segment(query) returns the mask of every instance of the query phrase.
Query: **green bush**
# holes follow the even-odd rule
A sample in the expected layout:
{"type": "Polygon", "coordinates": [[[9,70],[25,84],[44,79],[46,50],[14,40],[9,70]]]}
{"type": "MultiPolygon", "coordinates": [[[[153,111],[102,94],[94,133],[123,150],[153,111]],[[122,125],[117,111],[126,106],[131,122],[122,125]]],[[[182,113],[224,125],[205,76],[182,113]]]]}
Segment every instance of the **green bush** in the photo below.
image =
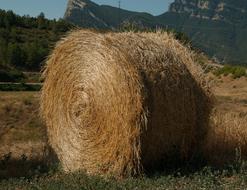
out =
{"type": "Polygon", "coordinates": [[[41,87],[41,85],[39,84],[34,84],[30,85],[32,84],[16,83],[2,83],[4,84],[0,84],[0,91],[40,91],[41,87]]]}
{"type": "Polygon", "coordinates": [[[0,81],[3,82],[15,82],[24,80],[25,77],[22,72],[18,71],[14,69],[7,69],[1,68],[1,65],[0,67],[0,81]]]}
{"type": "Polygon", "coordinates": [[[245,67],[237,66],[233,66],[227,65],[215,71],[214,74],[217,76],[223,75],[226,76],[230,74],[232,74],[233,78],[236,78],[245,77],[243,76],[247,77],[246,70],[246,68],[245,67]]]}

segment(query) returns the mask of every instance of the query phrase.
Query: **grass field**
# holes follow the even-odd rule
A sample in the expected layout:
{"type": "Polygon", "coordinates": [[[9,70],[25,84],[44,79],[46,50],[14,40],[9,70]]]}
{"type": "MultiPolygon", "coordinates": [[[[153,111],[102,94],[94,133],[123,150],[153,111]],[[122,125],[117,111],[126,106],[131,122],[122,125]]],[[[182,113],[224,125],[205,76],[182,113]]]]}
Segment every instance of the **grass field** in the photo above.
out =
{"type": "Polygon", "coordinates": [[[1,142],[0,151],[0,189],[12,189],[16,190],[29,189],[246,189],[247,185],[247,165],[244,161],[247,155],[247,78],[233,79],[230,76],[218,78],[212,82],[213,89],[216,99],[217,116],[214,117],[214,122],[218,124],[216,128],[212,129],[211,133],[205,143],[205,156],[211,158],[210,162],[197,165],[192,164],[168,167],[164,172],[148,174],[142,177],[121,180],[111,179],[105,179],[98,176],[87,176],[83,172],[75,174],[64,174],[59,171],[59,165],[56,164],[56,159],[47,145],[46,132],[44,125],[39,117],[39,92],[0,92],[0,138],[1,142]],[[230,162],[224,165],[228,159],[230,162]]]}

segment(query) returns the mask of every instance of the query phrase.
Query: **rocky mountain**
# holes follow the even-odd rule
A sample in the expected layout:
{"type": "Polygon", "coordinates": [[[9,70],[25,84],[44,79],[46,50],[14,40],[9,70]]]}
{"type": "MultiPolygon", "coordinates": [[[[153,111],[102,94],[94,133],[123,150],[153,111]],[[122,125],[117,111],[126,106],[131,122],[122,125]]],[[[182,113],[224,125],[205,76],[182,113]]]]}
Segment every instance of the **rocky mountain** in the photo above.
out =
{"type": "Polygon", "coordinates": [[[204,51],[210,56],[215,58],[221,62],[240,64],[247,64],[247,56],[246,52],[247,46],[247,1],[245,0],[175,0],[175,2],[171,4],[169,11],[162,15],[162,22],[168,24],[169,26],[185,33],[191,38],[194,46],[198,47],[204,51]]]}
{"type": "Polygon", "coordinates": [[[117,29],[118,27],[124,23],[129,22],[139,22],[143,25],[148,26],[155,26],[156,22],[153,22],[153,16],[147,13],[139,13],[125,10],[110,6],[105,5],[101,5],[101,6],[89,0],[69,0],[68,2],[67,9],[64,16],[64,19],[77,25],[82,27],[86,27],[102,29],[117,29]]]}
{"type": "Polygon", "coordinates": [[[176,0],[171,4],[168,12],[158,16],[153,16],[149,14],[129,11],[109,6],[96,4],[89,0],[69,0],[67,9],[64,18],[68,21],[82,27],[104,29],[115,29],[127,23],[133,23],[141,27],[147,27],[154,28],[158,27],[175,29],[186,34],[190,37],[192,44],[205,52],[205,53],[221,62],[236,64],[247,64],[247,34],[247,0],[176,0]]]}
{"type": "Polygon", "coordinates": [[[171,4],[170,8],[170,12],[178,13],[179,14],[183,13],[187,13],[192,17],[211,20],[222,21],[228,22],[234,24],[235,22],[239,23],[244,20],[246,20],[247,2],[246,0],[175,0],[175,2],[171,4]]]}

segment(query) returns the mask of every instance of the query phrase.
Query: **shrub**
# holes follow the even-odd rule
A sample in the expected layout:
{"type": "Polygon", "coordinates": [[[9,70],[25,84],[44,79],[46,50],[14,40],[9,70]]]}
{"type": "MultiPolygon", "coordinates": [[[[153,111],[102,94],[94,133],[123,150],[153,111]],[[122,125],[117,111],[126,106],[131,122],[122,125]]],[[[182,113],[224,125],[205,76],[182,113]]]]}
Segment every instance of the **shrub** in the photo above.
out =
{"type": "Polygon", "coordinates": [[[3,82],[13,82],[22,81],[25,77],[22,72],[12,69],[1,69],[1,65],[0,67],[0,81],[3,82]]]}
{"type": "Polygon", "coordinates": [[[232,74],[233,78],[239,78],[245,76],[247,76],[246,69],[245,67],[237,66],[233,66],[227,65],[215,71],[214,74],[217,76],[223,75],[226,76],[230,74],[232,74]]]}

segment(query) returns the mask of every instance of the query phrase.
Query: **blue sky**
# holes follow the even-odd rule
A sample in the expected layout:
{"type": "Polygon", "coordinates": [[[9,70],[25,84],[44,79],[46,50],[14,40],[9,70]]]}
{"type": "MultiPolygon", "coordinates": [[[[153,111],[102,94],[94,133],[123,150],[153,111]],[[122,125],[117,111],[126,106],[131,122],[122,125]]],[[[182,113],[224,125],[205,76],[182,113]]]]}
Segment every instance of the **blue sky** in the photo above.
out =
{"type": "MultiPolygon", "coordinates": [[[[66,8],[67,2],[67,0],[0,0],[0,9],[8,10],[12,10],[16,13],[22,15],[26,15],[35,16],[39,15],[40,12],[44,12],[47,18],[62,18],[64,14],[66,8]]],[[[135,11],[146,12],[150,13],[154,15],[158,15],[163,13],[167,10],[170,3],[174,1],[175,0],[121,0],[121,8],[135,11]]],[[[113,6],[118,6],[118,0],[93,0],[93,2],[100,4],[112,5],[113,6]]]]}

